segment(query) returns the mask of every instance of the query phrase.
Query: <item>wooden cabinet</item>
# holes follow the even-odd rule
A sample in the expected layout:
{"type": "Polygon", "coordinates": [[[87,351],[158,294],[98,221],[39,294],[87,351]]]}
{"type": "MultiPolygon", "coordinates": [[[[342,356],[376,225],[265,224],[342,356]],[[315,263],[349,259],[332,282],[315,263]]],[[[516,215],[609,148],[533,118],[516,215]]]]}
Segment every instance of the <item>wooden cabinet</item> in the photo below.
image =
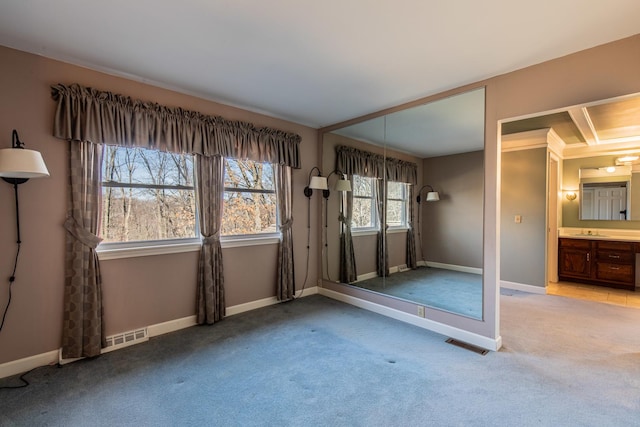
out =
{"type": "Polygon", "coordinates": [[[558,264],[560,280],[573,281],[634,290],[635,286],[635,268],[636,244],[629,242],[559,238],[559,257],[558,264]]]}
{"type": "Polygon", "coordinates": [[[560,239],[559,252],[559,276],[563,277],[584,278],[588,279],[591,278],[591,241],[580,239],[560,239]]]}

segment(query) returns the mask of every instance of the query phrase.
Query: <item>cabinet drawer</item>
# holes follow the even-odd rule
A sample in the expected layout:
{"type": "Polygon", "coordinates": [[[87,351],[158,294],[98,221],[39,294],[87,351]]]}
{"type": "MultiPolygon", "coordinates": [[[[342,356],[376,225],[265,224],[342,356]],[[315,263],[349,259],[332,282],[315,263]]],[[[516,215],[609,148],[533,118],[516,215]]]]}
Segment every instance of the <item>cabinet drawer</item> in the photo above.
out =
{"type": "Polygon", "coordinates": [[[597,252],[597,259],[606,262],[611,262],[630,263],[635,262],[635,253],[631,252],[618,251],[608,250],[600,250],[600,248],[597,252]]]}
{"type": "Polygon", "coordinates": [[[634,242],[605,241],[597,241],[596,244],[597,249],[599,250],[616,251],[634,253],[634,242]]]}
{"type": "Polygon", "coordinates": [[[585,249],[589,250],[591,247],[591,241],[584,239],[575,239],[559,238],[560,247],[581,249],[585,249]]]}
{"type": "Polygon", "coordinates": [[[602,262],[598,262],[596,266],[596,278],[599,280],[616,282],[621,283],[633,284],[635,280],[634,266],[630,264],[621,264],[602,262]]]}

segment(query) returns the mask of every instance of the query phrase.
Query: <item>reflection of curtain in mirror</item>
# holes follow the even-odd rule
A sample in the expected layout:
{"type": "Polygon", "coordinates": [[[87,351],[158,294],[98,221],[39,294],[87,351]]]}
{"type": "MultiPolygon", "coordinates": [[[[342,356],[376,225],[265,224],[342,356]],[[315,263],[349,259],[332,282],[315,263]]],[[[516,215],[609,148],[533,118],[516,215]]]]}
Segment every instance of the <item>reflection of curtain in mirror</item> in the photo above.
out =
{"type": "MultiPolygon", "coordinates": [[[[342,209],[340,216],[340,220],[342,224],[340,238],[340,276],[339,278],[342,283],[351,283],[357,281],[357,273],[354,248],[353,247],[352,229],[353,207],[353,191],[348,191],[343,193],[342,200],[343,200],[342,209]]],[[[354,189],[353,180],[353,176],[350,176],[351,186],[354,189]]]]}
{"type": "Polygon", "coordinates": [[[408,201],[407,205],[408,213],[408,226],[406,244],[406,259],[407,267],[413,269],[417,267],[416,256],[416,250],[414,229],[413,225],[414,221],[414,214],[413,205],[412,201],[414,200],[414,184],[408,184],[408,201]]]}
{"type": "Polygon", "coordinates": [[[376,182],[376,204],[378,217],[380,226],[377,238],[377,274],[381,277],[387,277],[389,274],[389,264],[388,249],[386,243],[386,234],[387,230],[386,217],[386,179],[378,179],[376,182]]]}

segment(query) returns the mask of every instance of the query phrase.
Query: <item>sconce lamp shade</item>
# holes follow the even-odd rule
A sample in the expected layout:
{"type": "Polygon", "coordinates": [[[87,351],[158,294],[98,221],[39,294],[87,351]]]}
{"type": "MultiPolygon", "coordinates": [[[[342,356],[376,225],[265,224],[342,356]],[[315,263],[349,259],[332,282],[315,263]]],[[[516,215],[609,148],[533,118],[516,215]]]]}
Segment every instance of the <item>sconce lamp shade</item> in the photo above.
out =
{"type": "Polygon", "coordinates": [[[8,148],[6,149],[0,149],[0,177],[5,178],[15,178],[26,179],[43,177],[47,177],[50,175],[48,170],[40,153],[36,151],[22,148],[8,148]]]}
{"type": "Polygon", "coordinates": [[[439,194],[437,191],[432,191],[427,193],[426,201],[429,202],[436,201],[440,201],[439,194]]]}
{"type": "Polygon", "coordinates": [[[344,192],[348,192],[352,191],[351,186],[351,182],[345,179],[341,179],[336,182],[336,186],[335,187],[336,191],[344,192]]]}
{"type": "Polygon", "coordinates": [[[328,189],[327,179],[326,177],[318,176],[312,176],[308,187],[311,189],[325,190],[328,189]]]}
{"type": "Polygon", "coordinates": [[[577,197],[577,193],[574,191],[567,191],[565,195],[566,199],[570,201],[572,201],[576,199],[577,197]]]}

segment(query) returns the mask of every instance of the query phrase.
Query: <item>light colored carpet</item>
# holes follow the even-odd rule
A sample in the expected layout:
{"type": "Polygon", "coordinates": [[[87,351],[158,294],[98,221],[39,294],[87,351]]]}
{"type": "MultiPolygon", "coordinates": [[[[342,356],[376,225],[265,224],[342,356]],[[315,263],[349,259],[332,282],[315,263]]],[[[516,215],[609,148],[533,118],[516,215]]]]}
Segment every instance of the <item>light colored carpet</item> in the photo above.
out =
{"type": "MultiPolygon", "coordinates": [[[[0,426],[339,426],[640,426],[640,310],[557,297],[508,291],[502,297],[503,350],[483,356],[445,343],[443,336],[316,295],[235,316],[209,327],[195,327],[152,339],[146,343],[66,366],[40,368],[28,376],[33,385],[19,390],[0,390],[0,426]]],[[[0,385],[7,385],[16,379],[4,379],[0,385]]]]}

